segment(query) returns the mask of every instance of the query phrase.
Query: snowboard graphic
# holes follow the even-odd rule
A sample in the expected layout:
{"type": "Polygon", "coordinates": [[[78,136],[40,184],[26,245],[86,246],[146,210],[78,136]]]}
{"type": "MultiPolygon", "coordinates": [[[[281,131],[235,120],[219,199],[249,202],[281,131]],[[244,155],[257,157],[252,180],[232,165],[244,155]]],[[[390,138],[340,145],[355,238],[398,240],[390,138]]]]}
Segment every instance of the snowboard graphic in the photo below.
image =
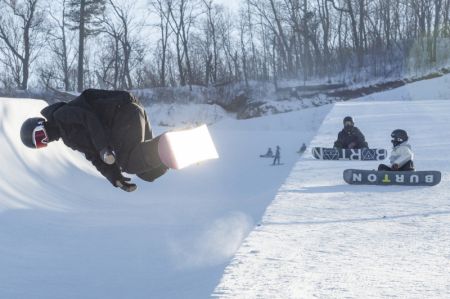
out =
{"type": "Polygon", "coordinates": [[[362,160],[366,161],[373,160],[382,160],[386,159],[387,155],[387,151],[384,149],[337,149],[333,148],[314,147],[312,150],[312,154],[316,159],[325,160],[362,160]]]}
{"type": "Polygon", "coordinates": [[[368,170],[348,169],[343,172],[344,181],[349,184],[360,185],[393,185],[416,186],[434,186],[440,183],[441,179],[441,173],[438,171],[384,171],[368,170]]]}
{"type": "Polygon", "coordinates": [[[183,130],[166,132],[154,139],[156,139],[158,143],[157,148],[159,158],[163,164],[169,168],[176,169],[181,169],[193,164],[210,159],[218,159],[218,154],[206,125],[203,125],[196,128],[183,130]]]}

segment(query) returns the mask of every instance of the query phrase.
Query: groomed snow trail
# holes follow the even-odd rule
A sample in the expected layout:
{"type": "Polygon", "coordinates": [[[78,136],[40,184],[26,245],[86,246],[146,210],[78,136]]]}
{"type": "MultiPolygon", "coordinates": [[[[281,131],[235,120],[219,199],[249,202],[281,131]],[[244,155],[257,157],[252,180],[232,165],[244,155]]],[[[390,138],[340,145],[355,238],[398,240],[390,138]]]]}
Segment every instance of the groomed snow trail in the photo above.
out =
{"type": "Polygon", "coordinates": [[[337,135],[344,116],[351,115],[364,134],[370,146],[390,149],[390,131],[399,128],[407,130],[415,154],[416,168],[420,170],[441,170],[443,177],[441,183],[435,187],[369,186],[351,186],[344,183],[341,172],[347,168],[375,169],[379,162],[316,161],[309,152],[299,160],[272,203],[267,209],[261,224],[244,241],[212,296],[223,298],[450,298],[450,192],[449,183],[450,161],[450,101],[430,101],[404,102],[352,102],[336,104],[325,120],[310,146],[331,146],[337,135]]]}

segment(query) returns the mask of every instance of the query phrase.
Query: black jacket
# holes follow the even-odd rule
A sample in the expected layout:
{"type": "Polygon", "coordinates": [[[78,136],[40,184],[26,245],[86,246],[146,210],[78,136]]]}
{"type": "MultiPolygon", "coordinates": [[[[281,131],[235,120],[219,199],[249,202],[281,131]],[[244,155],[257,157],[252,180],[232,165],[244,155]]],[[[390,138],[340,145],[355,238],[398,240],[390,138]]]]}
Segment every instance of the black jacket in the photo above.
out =
{"type": "Polygon", "coordinates": [[[335,141],[334,146],[336,148],[345,149],[354,148],[352,149],[368,148],[368,145],[366,141],[364,136],[358,128],[353,126],[354,127],[345,128],[341,131],[340,131],[338,135],[338,139],[335,141]]]}
{"type": "MultiPolygon", "coordinates": [[[[79,97],[68,103],[55,103],[43,109],[41,113],[47,120],[45,125],[51,141],[61,138],[68,147],[83,153],[88,160],[114,185],[116,181],[121,179],[121,170],[133,174],[133,163],[145,163],[143,157],[136,157],[130,159],[131,154],[138,145],[146,140],[152,139],[152,132],[144,109],[137,99],[127,91],[112,91],[87,89],[79,97]],[[105,164],[100,157],[100,151],[107,147],[115,152],[117,162],[112,165],[105,164]]],[[[146,166],[139,171],[143,172],[149,170],[152,166],[146,166]]]]}

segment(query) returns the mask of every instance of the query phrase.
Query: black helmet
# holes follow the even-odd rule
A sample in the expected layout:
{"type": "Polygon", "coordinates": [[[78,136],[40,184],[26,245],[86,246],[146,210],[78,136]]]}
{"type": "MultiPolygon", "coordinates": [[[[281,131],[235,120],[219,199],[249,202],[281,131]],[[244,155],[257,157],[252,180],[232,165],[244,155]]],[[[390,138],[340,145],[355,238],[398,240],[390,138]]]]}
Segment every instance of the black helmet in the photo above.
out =
{"type": "Polygon", "coordinates": [[[347,116],[343,119],[343,123],[347,122],[348,121],[354,123],[354,122],[351,116],[347,116]]]}
{"type": "Polygon", "coordinates": [[[22,125],[21,129],[20,134],[21,139],[24,145],[30,148],[36,148],[35,144],[33,140],[33,132],[37,126],[42,125],[45,121],[45,119],[40,117],[36,117],[34,118],[30,118],[25,121],[22,125]]]}
{"type": "Polygon", "coordinates": [[[394,146],[396,146],[408,140],[408,136],[406,131],[401,129],[395,129],[391,134],[392,139],[391,142],[392,142],[394,146]]]}
{"type": "Polygon", "coordinates": [[[354,126],[354,122],[352,118],[353,117],[347,116],[343,119],[343,121],[344,127],[347,128],[352,128],[354,126]]]}

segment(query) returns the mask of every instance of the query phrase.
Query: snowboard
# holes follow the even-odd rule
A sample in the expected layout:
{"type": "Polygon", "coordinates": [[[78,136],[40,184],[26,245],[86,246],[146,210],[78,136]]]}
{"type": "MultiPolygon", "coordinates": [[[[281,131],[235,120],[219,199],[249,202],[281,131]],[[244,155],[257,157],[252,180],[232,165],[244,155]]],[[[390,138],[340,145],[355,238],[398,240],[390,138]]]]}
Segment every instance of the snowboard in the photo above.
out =
{"type": "Polygon", "coordinates": [[[202,125],[196,128],[165,132],[154,139],[157,143],[157,151],[159,158],[164,165],[172,169],[182,169],[191,165],[207,160],[218,158],[218,154],[210,134],[206,125],[202,125]]]}
{"type": "Polygon", "coordinates": [[[368,170],[348,169],[343,172],[344,181],[349,184],[358,185],[392,185],[415,186],[434,186],[440,183],[441,179],[441,173],[438,171],[386,171],[368,170]]]}
{"type": "Polygon", "coordinates": [[[382,160],[386,159],[387,155],[387,151],[384,149],[339,149],[333,148],[314,147],[312,150],[312,154],[314,158],[322,160],[361,160],[365,161],[374,160],[382,160]]]}

